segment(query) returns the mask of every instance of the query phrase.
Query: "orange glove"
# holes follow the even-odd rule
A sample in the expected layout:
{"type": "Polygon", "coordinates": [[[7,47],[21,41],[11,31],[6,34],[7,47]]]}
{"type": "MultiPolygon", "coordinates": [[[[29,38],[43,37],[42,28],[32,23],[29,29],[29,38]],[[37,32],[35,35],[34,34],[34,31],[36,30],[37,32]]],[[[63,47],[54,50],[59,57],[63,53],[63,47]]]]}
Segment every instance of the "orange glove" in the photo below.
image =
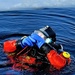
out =
{"type": "Polygon", "coordinates": [[[68,64],[69,64],[70,60],[69,62],[70,57],[68,58],[64,57],[62,54],[58,54],[55,50],[51,50],[47,55],[47,57],[51,65],[53,65],[55,68],[59,70],[64,67],[68,64]]]}

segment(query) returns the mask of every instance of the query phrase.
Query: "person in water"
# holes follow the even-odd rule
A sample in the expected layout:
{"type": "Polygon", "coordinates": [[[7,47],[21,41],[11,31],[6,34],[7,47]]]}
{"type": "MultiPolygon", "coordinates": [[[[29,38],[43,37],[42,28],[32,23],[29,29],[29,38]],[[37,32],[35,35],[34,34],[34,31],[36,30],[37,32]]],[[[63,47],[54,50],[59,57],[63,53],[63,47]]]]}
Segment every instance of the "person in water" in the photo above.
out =
{"type": "Polygon", "coordinates": [[[38,30],[35,30],[31,35],[23,37],[22,39],[18,40],[9,40],[4,42],[4,51],[7,55],[9,58],[11,62],[12,63],[14,64],[15,63],[19,66],[25,68],[29,66],[29,67],[34,64],[34,65],[38,64],[39,65],[43,63],[45,61],[46,61],[50,64],[48,65],[52,65],[55,69],[59,70],[66,66],[66,65],[70,64],[70,54],[67,52],[63,50],[63,46],[59,44],[56,44],[56,35],[54,31],[53,31],[51,27],[47,26],[45,27],[44,27],[38,30]],[[19,64],[16,63],[18,62],[19,64]],[[28,66],[23,66],[26,65],[28,66]],[[40,59],[40,63],[39,61],[40,59]]]}

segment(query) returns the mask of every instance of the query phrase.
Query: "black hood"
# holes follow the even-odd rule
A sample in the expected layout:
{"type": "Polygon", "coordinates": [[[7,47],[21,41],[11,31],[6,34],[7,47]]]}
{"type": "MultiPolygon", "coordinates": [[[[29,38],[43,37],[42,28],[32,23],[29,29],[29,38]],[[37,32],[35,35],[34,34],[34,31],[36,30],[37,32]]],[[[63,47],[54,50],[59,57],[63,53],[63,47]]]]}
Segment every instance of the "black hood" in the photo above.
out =
{"type": "Polygon", "coordinates": [[[40,29],[39,31],[40,31],[48,38],[52,38],[52,39],[55,43],[56,39],[56,34],[55,33],[50,26],[46,26],[46,27],[40,29]]]}

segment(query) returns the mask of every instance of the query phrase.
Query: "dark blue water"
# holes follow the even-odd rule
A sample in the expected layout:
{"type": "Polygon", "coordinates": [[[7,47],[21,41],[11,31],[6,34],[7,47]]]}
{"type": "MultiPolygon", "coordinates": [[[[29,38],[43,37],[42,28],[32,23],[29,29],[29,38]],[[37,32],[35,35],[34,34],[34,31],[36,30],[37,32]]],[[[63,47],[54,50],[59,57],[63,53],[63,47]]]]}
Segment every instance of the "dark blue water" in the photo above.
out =
{"type": "MultiPolygon", "coordinates": [[[[57,37],[57,42],[63,45],[64,46],[64,50],[68,51],[71,55],[71,60],[72,60],[71,64],[63,69],[59,72],[55,72],[51,73],[41,71],[37,72],[30,72],[26,70],[21,71],[17,71],[12,69],[11,66],[7,66],[0,68],[0,75],[75,75],[75,9],[73,8],[44,8],[42,9],[38,9],[24,10],[8,11],[1,11],[0,14],[0,44],[1,44],[6,40],[14,39],[18,39],[24,35],[25,34],[31,34],[33,31],[38,29],[47,25],[51,26],[56,33],[57,37]]],[[[8,60],[4,52],[3,53],[3,48],[4,47],[0,46],[0,64],[4,65],[8,60]]]]}

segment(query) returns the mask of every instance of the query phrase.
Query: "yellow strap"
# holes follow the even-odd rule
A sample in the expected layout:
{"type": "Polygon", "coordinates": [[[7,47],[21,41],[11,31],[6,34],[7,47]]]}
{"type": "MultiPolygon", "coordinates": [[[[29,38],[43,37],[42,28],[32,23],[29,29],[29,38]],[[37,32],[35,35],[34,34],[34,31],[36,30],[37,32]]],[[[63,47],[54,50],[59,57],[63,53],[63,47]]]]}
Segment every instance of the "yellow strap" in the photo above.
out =
{"type": "Polygon", "coordinates": [[[15,53],[7,53],[8,56],[12,56],[16,54],[15,53]]]}

